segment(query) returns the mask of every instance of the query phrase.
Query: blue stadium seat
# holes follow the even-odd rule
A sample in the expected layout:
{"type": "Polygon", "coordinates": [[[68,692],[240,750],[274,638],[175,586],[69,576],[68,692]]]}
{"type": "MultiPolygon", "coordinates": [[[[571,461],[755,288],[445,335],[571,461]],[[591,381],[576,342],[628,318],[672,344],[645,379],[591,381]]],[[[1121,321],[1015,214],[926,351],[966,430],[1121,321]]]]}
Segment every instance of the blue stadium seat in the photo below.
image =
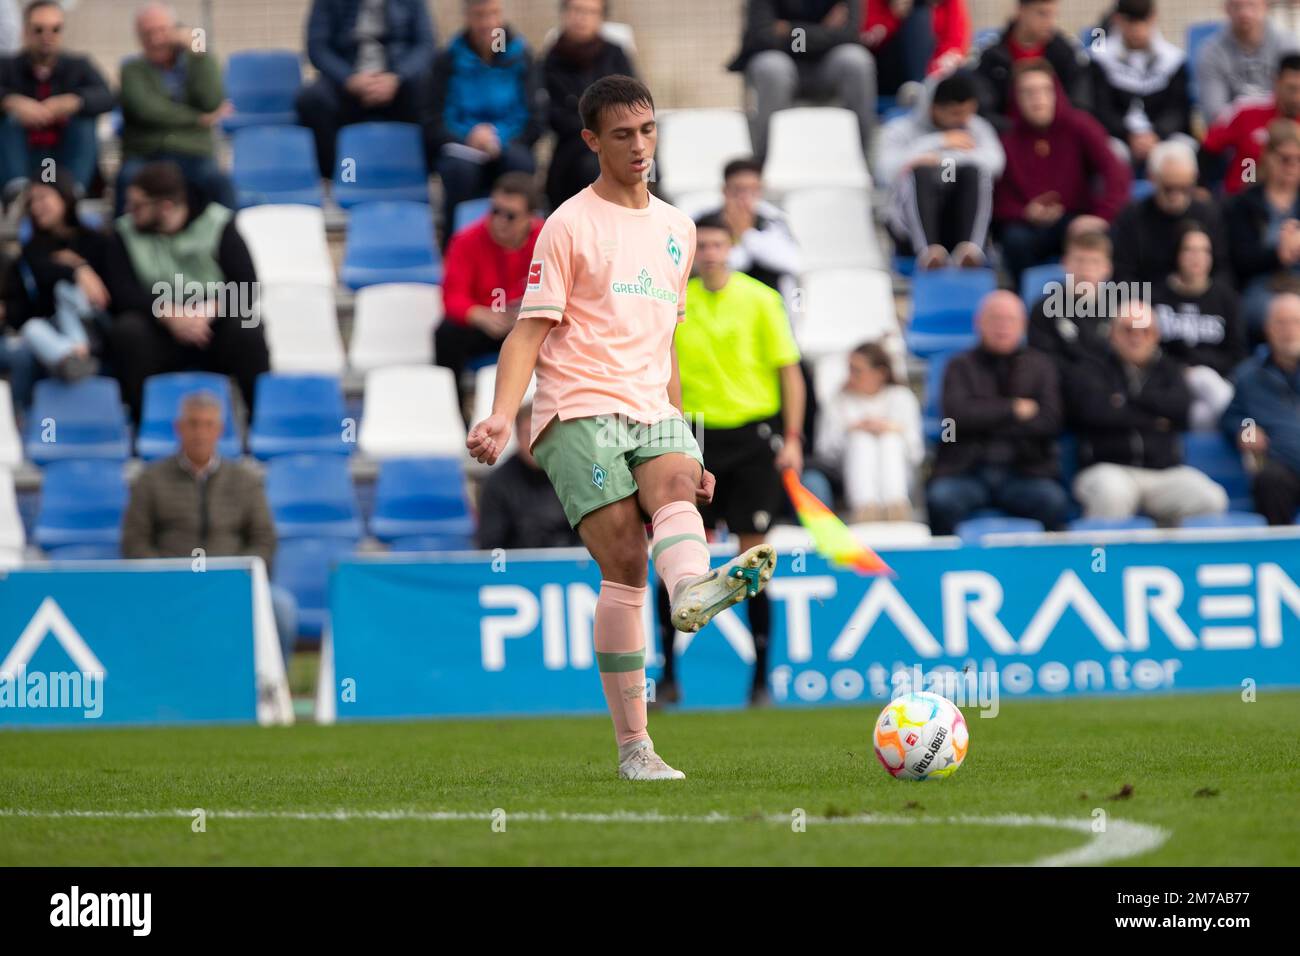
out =
{"type": "Polygon", "coordinates": [[[1185,44],[1188,87],[1189,94],[1193,105],[1197,103],[1198,95],[1196,80],[1197,61],[1203,43],[1218,32],[1223,26],[1222,21],[1203,21],[1189,25],[1185,44]]]}
{"type": "Polygon", "coordinates": [[[297,601],[300,636],[318,639],[323,632],[329,611],[328,588],[331,571],[338,561],[354,554],[356,542],[348,538],[289,538],[278,545],[274,561],[273,583],[286,588],[297,601]]]}
{"type": "Polygon", "coordinates": [[[234,420],[230,383],[226,376],[209,372],[177,372],[152,375],[145,381],[140,428],[136,440],[136,453],[145,460],[159,459],[177,451],[178,443],[174,427],[181,399],[185,394],[202,389],[214,392],[221,400],[224,421],[222,434],[218,444],[218,453],[225,457],[237,458],[243,453],[234,420]]]}
{"type": "Polygon", "coordinates": [[[1261,527],[1267,526],[1267,519],[1259,513],[1246,511],[1230,511],[1219,514],[1207,514],[1188,517],[1183,519],[1179,525],[1183,528],[1228,528],[1261,527]]]}
{"type": "Polygon", "coordinates": [[[291,125],[298,122],[295,100],[302,83],[299,53],[291,50],[246,50],[232,53],[228,56],[224,83],[226,94],[236,111],[221,122],[227,132],[258,125],[291,125]]]}
{"type": "Polygon", "coordinates": [[[337,145],[337,165],[333,175],[333,196],[341,207],[350,208],[361,203],[384,201],[428,202],[428,176],[420,127],[410,123],[372,122],[345,126],[339,131],[337,145]]]}
{"type": "Polygon", "coordinates": [[[1240,452],[1229,445],[1224,437],[1217,432],[1188,432],[1183,434],[1184,460],[1186,464],[1201,471],[1224,488],[1229,498],[1229,510],[1247,512],[1254,510],[1251,492],[1251,480],[1242,463],[1240,452]]]}
{"type": "Polygon", "coordinates": [[[127,500],[127,488],[120,463],[82,459],[55,462],[44,469],[40,506],[33,533],[33,541],[43,549],[70,549],[63,554],[73,557],[72,547],[96,547],[102,555],[119,548],[122,518],[127,500]]]}
{"type": "Polygon", "coordinates": [[[491,197],[483,197],[460,202],[455,208],[453,228],[453,234],[457,233],[480,220],[488,214],[491,204],[491,197]]]}
{"type": "Polygon", "coordinates": [[[964,545],[980,545],[986,535],[1005,533],[1040,533],[1044,531],[1043,523],[1033,519],[1005,516],[996,517],[974,517],[958,523],[954,531],[964,545]]]}
{"type": "Polygon", "coordinates": [[[119,543],[57,545],[44,549],[46,557],[52,561],[78,561],[121,560],[121,553],[119,543]]]}
{"type": "Polygon", "coordinates": [[[923,430],[926,441],[933,443],[940,441],[942,429],[942,383],[948,362],[956,352],[941,352],[930,356],[927,362],[923,410],[923,430]]]}
{"type": "Polygon", "coordinates": [[[1140,178],[1136,178],[1132,180],[1130,191],[1130,201],[1135,202],[1141,201],[1151,196],[1155,190],[1155,185],[1150,179],[1140,178]]]}
{"type": "Polygon", "coordinates": [[[996,276],[992,269],[939,269],[916,274],[912,279],[913,314],[905,336],[909,351],[922,358],[941,352],[962,350],[973,346],[977,338],[973,326],[973,316],[981,298],[996,288],[996,276]]]}
{"type": "Polygon", "coordinates": [[[377,202],[361,204],[352,210],[349,218],[344,259],[341,271],[342,281],[353,290],[380,283],[405,282],[440,283],[442,278],[442,262],[434,240],[434,229],[431,209],[427,204],[412,202],[377,202]]]}
{"type": "Polygon", "coordinates": [[[324,196],[311,132],[304,127],[287,125],[283,126],[255,126],[235,131],[232,142],[233,156],[232,177],[236,188],[239,208],[267,204],[300,204],[320,206],[324,196]]]}
{"type": "Polygon", "coordinates": [[[899,276],[909,278],[913,276],[915,272],[915,256],[905,256],[896,254],[891,257],[891,266],[893,273],[899,276]]]}
{"type": "Polygon", "coordinates": [[[130,442],[125,410],[122,404],[118,381],[103,376],[87,378],[72,385],[52,378],[37,383],[26,425],[25,451],[28,459],[39,465],[70,459],[102,459],[123,460],[130,455],[130,442]]]}
{"type": "Polygon", "coordinates": [[[401,537],[437,535],[471,537],[475,528],[466,493],[465,479],[460,460],[452,458],[412,458],[388,460],[382,464],[377,482],[375,510],[370,522],[371,533],[381,540],[388,541],[401,537]]]}
{"type": "Polygon", "coordinates": [[[341,383],[337,377],[328,376],[263,373],[257,380],[255,411],[249,433],[249,451],[261,460],[288,454],[349,454],[356,445],[344,440],[343,427],[346,416],[341,383]]]}
{"type": "Polygon", "coordinates": [[[473,550],[475,546],[473,535],[467,534],[448,534],[446,535],[415,535],[396,538],[389,542],[390,550],[394,552],[427,552],[473,550]]]}
{"type": "Polygon", "coordinates": [[[1022,273],[1020,287],[1020,295],[1025,304],[1027,309],[1032,309],[1033,305],[1045,294],[1047,286],[1051,283],[1065,281],[1065,274],[1063,266],[1058,263],[1052,263],[1030,267],[1022,273]]]}
{"type": "Polygon", "coordinates": [[[1098,517],[1090,518],[1084,517],[1068,522],[1068,531],[1107,531],[1140,530],[1152,529],[1156,527],[1154,520],[1144,515],[1136,515],[1131,517],[1115,518],[1098,517]]]}
{"type": "Polygon", "coordinates": [[[289,455],[271,459],[267,466],[266,487],[268,500],[280,538],[313,537],[340,537],[358,540],[362,533],[362,524],[346,458],[338,455],[289,455]]]}

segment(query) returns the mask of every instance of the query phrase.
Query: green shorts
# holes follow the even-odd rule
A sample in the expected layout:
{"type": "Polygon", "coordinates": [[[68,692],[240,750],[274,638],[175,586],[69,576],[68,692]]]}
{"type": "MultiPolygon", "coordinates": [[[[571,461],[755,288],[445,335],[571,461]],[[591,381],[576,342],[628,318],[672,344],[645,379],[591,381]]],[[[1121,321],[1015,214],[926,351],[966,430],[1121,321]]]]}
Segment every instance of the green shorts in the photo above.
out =
{"type": "Polygon", "coordinates": [[[604,415],[566,420],[552,419],[532,449],[534,456],[553,484],[569,522],[575,528],[588,513],[635,494],[638,487],[632,472],[637,466],[666,453],[682,453],[703,465],[701,451],[687,423],[681,417],[669,418],[652,425],[641,424],[615,415],[604,415]]]}

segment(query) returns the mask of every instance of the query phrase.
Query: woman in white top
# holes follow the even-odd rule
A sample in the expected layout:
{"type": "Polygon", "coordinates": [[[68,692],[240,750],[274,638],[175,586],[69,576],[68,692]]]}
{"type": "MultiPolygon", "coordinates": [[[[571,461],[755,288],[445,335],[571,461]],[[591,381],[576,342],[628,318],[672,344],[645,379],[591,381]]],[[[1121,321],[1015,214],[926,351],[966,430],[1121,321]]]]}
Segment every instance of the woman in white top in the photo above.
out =
{"type": "Polygon", "coordinates": [[[879,344],[867,342],[850,353],[848,383],[819,411],[817,457],[843,470],[845,496],[854,522],[881,520],[912,520],[913,510],[908,496],[917,468],[925,455],[919,402],[909,388],[895,382],[889,357],[879,344]]]}

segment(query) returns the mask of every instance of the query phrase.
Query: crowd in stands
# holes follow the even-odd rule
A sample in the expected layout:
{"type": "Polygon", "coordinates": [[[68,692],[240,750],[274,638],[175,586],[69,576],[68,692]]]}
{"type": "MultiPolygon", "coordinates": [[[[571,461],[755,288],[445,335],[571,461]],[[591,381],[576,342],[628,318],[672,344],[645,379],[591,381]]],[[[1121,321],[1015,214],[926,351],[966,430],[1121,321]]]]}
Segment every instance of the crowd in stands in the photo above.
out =
{"type": "MultiPolygon", "coordinates": [[[[693,392],[719,429],[768,428],[777,458],[856,521],[926,519],[936,535],[992,510],[1064,530],[1073,520],[1121,521],[1143,515],[1164,526],[1230,510],[1230,493],[1184,456],[1185,434],[1213,435],[1253,470],[1253,506],[1272,525],[1294,524],[1300,504],[1300,61],[1296,38],[1269,21],[1266,0],[1225,0],[1225,21],[1193,51],[1161,33],[1159,0],[1117,0],[1083,42],[1059,29],[1059,0],[1013,0],[1010,21],[975,44],[966,0],[749,0],[727,68],[744,76],[752,154],[727,157],[716,197],[700,208],[697,268],[678,351],[702,384],[693,392]],[[818,389],[813,364],[797,346],[806,263],[785,212],[763,189],[775,115],[802,100],[850,110],[880,205],[868,227],[893,239],[897,279],[980,272],[1002,287],[966,304],[973,320],[962,345],[929,354],[931,391],[918,397],[889,341],[844,340],[836,389],[818,389]],[[757,402],[743,408],[725,400],[717,382],[758,367],[757,402]]],[[[116,380],[133,423],[140,424],[150,377],[195,369],[231,377],[250,418],[272,363],[264,328],[207,297],[158,296],[160,286],[258,285],[256,258],[237,224],[238,197],[221,148],[232,116],[220,59],[159,3],[136,11],[139,54],[124,62],[114,91],[90,59],[62,48],[66,13],[50,0],[23,6],[19,46],[0,58],[0,182],[11,221],[26,216],[24,240],[3,265],[0,361],[22,414],[40,377],[74,383],[102,372],[116,380]],[[111,183],[100,166],[97,121],[119,109],[121,162],[111,183]],[[85,196],[110,198],[116,216],[103,225],[77,213],[85,196]]],[[[463,387],[494,358],[516,318],[543,219],[599,174],[576,108],[583,89],[602,76],[637,73],[633,49],[611,38],[605,0],[562,0],[556,29],[541,54],[508,22],[505,0],[466,0],[462,30],[440,38],[424,0],[313,0],[305,27],[305,57],[316,72],[293,102],[297,125],[309,131],[320,179],[348,182],[339,136],[356,123],[399,123],[418,127],[422,170],[440,185],[428,228],[441,250],[442,314],[430,336],[433,361],[463,387]],[[457,230],[459,206],[486,198],[480,218],[457,230]]],[[[144,472],[128,506],[122,555],[187,554],[197,540],[229,553],[274,554],[276,532],[255,474],[215,453],[223,406],[203,392],[177,411],[178,453],[144,472]]],[[[577,541],[527,446],[527,413],[520,413],[518,451],[482,482],[476,543],[485,548],[559,546],[577,541]]],[[[718,521],[740,536],[765,534],[773,515],[728,507],[722,493],[718,521]]],[[[0,48],[7,41],[7,4],[0,1],[0,48]]]]}

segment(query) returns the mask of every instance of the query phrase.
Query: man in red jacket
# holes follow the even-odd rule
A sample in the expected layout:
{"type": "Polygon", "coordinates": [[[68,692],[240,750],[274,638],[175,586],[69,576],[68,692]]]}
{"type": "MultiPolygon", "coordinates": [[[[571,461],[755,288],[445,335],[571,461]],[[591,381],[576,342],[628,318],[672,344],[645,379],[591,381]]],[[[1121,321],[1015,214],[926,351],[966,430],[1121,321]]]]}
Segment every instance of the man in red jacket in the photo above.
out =
{"type": "Polygon", "coordinates": [[[437,364],[451,369],[459,379],[466,365],[474,359],[499,353],[502,341],[515,323],[542,220],[534,215],[538,204],[532,174],[512,172],[498,178],[490,195],[489,215],[453,236],[448,247],[443,288],[444,318],[435,331],[435,359],[437,364]]]}
{"type": "Polygon", "coordinates": [[[861,30],[862,43],[875,55],[877,65],[878,93],[894,95],[903,83],[911,81],[921,82],[929,75],[948,72],[959,66],[969,51],[971,42],[971,22],[965,0],[867,0],[861,30]]]}
{"type": "Polygon", "coordinates": [[[1281,118],[1300,120],[1300,53],[1290,53],[1280,58],[1272,96],[1257,98],[1242,98],[1235,102],[1215,124],[1208,129],[1203,144],[1204,152],[1228,155],[1223,191],[1230,195],[1240,192],[1259,180],[1259,161],[1267,139],[1267,127],[1273,120],[1281,118]]]}
{"type": "Polygon", "coordinates": [[[1014,114],[1012,127],[1001,136],[1006,159],[1005,169],[994,190],[993,218],[1002,242],[1005,265],[1018,284],[1022,270],[1059,259],[1067,232],[1105,231],[1128,199],[1132,175],[1127,163],[1119,161],[1102,126],[1091,116],[1070,106],[1050,65],[1042,59],[1017,64],[1014,70],[1014,114]]]}

